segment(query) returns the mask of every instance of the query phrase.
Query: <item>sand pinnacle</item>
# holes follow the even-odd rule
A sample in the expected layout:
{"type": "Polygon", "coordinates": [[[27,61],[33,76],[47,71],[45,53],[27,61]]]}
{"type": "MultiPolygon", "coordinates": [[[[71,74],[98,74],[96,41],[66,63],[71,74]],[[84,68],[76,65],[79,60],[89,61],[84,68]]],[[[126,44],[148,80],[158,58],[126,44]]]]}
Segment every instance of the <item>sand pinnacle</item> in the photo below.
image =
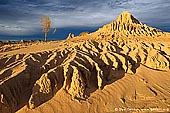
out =
{"type": "Polygon", "coordinates": [[[130,12],[126,11],[123,11],[118,17],[116,21],[122,23],[129,23],[129,24],[133,23],[140,24],[140,23],[137,19],[132,16],[130,12]]]}

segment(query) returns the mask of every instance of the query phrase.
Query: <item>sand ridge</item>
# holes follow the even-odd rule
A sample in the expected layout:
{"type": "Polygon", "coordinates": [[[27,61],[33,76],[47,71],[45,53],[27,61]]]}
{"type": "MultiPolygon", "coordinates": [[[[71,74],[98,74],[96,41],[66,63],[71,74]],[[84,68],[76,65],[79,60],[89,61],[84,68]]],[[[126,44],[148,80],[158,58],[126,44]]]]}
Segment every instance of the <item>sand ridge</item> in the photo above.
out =
{"type": "Polygon", "coordinates": [[[147,25],[140,22],[127,11],[123,11],[118,17],[118,18],[109,24],[104,25],[102,28],[98,28],[100,29],[96,32],[100,32],[102,34],[100,35],[112,34],[115,35],[113,36],[118,35],[122,37],[127,37],[138,36],[142,37],[141,36],[151,37],[154,38],[163,36],[165,37],[167,33],[164,32],[155,28],[148,26],[147,25]]]}

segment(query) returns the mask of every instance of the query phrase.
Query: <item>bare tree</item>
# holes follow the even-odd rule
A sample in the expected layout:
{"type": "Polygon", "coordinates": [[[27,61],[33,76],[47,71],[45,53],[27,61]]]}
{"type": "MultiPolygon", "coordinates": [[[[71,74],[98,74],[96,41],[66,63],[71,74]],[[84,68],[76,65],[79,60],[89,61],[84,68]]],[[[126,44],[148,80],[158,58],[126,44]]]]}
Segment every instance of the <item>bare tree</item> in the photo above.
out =
{"type": "Polygon", "coordinates": [[[49,16],[44,16],[40,18],[40,24],[42,28],[42,32],[46,33],[45,34],[44,38],[46,38],[43,40],[47,41],[48,31],[49,31],[51,27],[51,23],[50,18],[49,16]]]}
{"type": "Polygon", "coordinates": [[[57,33],[56,32],[56,28],[53,29],[53,34],[57,33]]]}

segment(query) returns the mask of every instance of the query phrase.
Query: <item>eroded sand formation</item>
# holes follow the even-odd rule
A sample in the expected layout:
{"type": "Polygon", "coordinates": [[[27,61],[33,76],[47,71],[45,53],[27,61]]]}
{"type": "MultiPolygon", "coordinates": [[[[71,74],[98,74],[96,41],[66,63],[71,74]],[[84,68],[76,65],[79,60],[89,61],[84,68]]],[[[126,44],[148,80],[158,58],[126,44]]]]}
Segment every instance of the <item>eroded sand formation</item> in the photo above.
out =
{"type": "Polygon", "coordinates": [[[119,35],[120,37],[137,36],[142,36],[155,37],[159,37],[163,35],[163,31],[159,30],[155,28],[153,28],[149,26],[147,26],[147,25],[140,22],[129,13],[130,12],[125,11],[119,15],[117,19],[118,20],[116,20],[111,23],[106,25],[102,28],[101,28],[97,31],[100,32],[102,34],[110,34],[119,35]]]}
{"type": "MultiPolygon", "coordinates": [[[[122,78],[127,74],[132,75],[136,74],[137,70],[141,65],[150,68],[150,70],[160,70],[169,72],[170,66],[170,44],[165,41],[164,43],[162,39],[163,38],[170,40],[169,34],[143,24],[136,19],[128,12],[123,12],[116,20],[93,33],[78,37],[71,37],[64,41],[42,43],[35,45],[28,45],[25,47],[15,50],[3,51],[0,55],[0,93],[1,97],[0,108],[0,112],[4,113],[15,112],[26,104],[29,109],[35,108],[51,99],[61,90],[65,91],[66,93],[70,95],[73,101],[78,100],[79,102],[88,100],[94,89],[103,89],[107,85],[112,84],[116,81],[122,78]],[[154,36],[157,40],[153,39],[154,36]],[[161,41],[158,41],[160,37],[161,41]]],[[[154,89],[149,87],[150,91],[156,95],[159,94],[154,89]]],[[[165,100],[169,96],[170,98],[170,93],[166,93],[165,100]]],[[[168,92],[170,92],[170,88],[165,87],[168,92]]],[[[170,76],[165,79],[170,81],[170,76]]],[[[110,89],[108,93],[113,93],[110,89]]],[[[167,101],[166,106],[170,105],[167,101]]],[[[125,99],[121,98],[124,103],[125,99]]],[[[144,79],[139,79],[144,81],[144,79]]]]}

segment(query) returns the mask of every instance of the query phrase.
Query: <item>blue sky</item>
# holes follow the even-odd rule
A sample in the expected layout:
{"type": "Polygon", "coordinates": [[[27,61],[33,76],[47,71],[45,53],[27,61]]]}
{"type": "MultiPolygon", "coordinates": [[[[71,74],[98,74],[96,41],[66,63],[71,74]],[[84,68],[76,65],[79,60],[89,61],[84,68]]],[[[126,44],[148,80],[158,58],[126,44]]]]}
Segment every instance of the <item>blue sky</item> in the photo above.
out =
{"type": "Polygon", "coordinates": [[[1,37],[5,35],[8,36],[16,36],[20,37],[29,36],[41,36],[41,30],[39,22],[40,17],[46,15],[50,16],[51,20],[52,27],[56,27],[58,29],[57,33],[59,34],[52,37],[58,36],[66,37],[69,30],[77,34],[83,30],[89,31],[93,31],[105,24],[109,23],[115,19],[122,11],[127,10],[132,13],[133,16],[143,23],[146,23],[147,25],[155,27],[165,31],[170,31],[170,0],[0,0],[0,35],[1,37]],[[63,31],[67,29],[67,32],[63,31]]]}

